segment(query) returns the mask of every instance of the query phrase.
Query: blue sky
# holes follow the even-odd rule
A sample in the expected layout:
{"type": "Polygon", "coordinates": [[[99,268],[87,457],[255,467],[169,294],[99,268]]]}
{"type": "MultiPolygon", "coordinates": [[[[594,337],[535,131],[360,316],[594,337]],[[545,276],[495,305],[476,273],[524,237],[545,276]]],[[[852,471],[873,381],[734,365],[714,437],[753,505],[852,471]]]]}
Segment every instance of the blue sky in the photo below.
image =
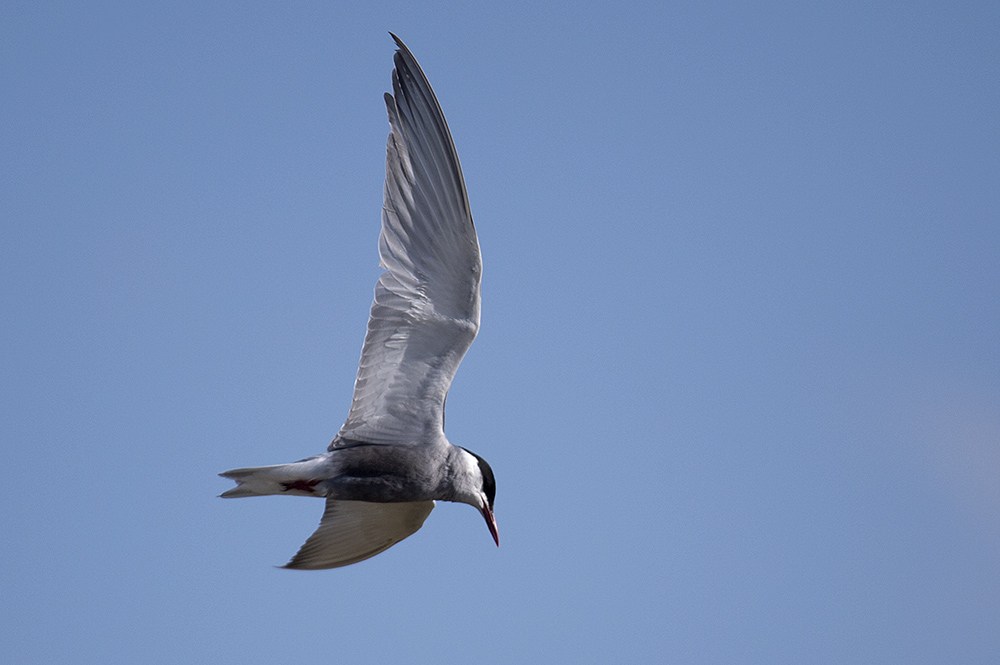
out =
{"type": "Polygon", "coordinates": [[[15,663],[337,662],[994,663],[1000,659],[1000,303],[1000,7],[995,3],[482,3],[201,3],[7,2],[0,9],[0,359],[0,422],[6,458],[0,468],[0,654],[15,663]],[[278,570],[316,526],[323,504],[301,498],[217,499],[230,484],[214,474],[229,468],[291,461],[322,451],[345,418],[375,280],[392,51],[391,29],[410,46],[438,93],[461,157],[484,258],[482,327],[447,400],[449,438],[489,459],[497,476],[500,549],[469,506],[440,504],[419,533],[373,560],[320,573],[278,570]]]}

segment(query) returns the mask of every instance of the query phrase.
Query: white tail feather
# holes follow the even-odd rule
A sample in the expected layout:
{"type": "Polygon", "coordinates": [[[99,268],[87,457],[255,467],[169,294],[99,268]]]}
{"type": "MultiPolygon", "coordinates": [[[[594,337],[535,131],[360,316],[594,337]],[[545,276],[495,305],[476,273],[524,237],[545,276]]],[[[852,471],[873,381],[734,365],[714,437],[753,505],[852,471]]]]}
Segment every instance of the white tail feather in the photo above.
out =
{"type": "Polygon", "coordinates": [[[322,455],[293,463],[269,466],[235,469],[218,474],[235,481],[237,486],[221,494],[221,498],[238,498],[252,496],[281,495],[286,494],[291,495],[321,497],[325,496],[324,480],[329,477],[329,471],[324,463],[327,457],[322,455]]]}

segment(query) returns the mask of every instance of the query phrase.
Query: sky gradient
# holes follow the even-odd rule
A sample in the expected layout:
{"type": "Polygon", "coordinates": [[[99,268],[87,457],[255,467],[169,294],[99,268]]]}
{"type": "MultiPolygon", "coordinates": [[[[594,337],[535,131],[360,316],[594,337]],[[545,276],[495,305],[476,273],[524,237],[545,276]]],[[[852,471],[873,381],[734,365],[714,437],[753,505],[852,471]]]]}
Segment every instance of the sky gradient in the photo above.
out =
{"type": "Polygon", "coordinates": [[[0,474],[0,655],[11,663],[518,662],[751,663],[1000,663],[1000,4],[984,2],[830,3],[730,2],[497,3],[222,3],[6,2],[0,9],[0,419],[5,455],[0,474]],[[346,416],[378,268],[377,249],[393,46],[390,29],[410,47],[437,92],[461,158],[484,261],[482,327],[448,395],[449,440],[484,456],[496,471],[499,550],[475,510],[441,503],[417,534],[373,559],[336,571],[279,570],[317,525],[323,504],[303,497],[220,500],[226,468],[288,462],[323,451],[346,416]]]}

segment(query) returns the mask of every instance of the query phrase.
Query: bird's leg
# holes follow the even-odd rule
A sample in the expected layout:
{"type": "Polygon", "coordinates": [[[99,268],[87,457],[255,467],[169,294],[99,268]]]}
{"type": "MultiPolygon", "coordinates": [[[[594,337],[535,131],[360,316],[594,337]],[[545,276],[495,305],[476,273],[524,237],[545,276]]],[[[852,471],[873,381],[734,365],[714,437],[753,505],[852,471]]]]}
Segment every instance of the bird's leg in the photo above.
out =
{"type": "Polygon", "coordinates": [[[315,493],[314,487],[321,482],[321,479],[315,479],[313,480],[297,480],[287,483],[281,483],[283,491],[298,490],[310,493],[315,493]]]}

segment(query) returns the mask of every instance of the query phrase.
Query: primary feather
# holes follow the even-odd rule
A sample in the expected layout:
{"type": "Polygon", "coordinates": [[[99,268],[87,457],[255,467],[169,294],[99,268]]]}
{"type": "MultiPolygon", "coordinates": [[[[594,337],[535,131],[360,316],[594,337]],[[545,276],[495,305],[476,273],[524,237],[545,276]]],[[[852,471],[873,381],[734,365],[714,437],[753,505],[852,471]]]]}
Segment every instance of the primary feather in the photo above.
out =
{"type": "Polygon", "coordinates": [[[384,95],[391,128],[387,143],[386,174],[379,249],[381,264],[386,270],[377,283],[349,415],[331,449],[342,439],[381,443],[423,443],[443,435],[445,397],[460,363],[479,330],[481,257],[460,165],[445,118],[425,76],[409,50],[394,36],[399,49],[394,57],[393,94],[384,95]]]}

